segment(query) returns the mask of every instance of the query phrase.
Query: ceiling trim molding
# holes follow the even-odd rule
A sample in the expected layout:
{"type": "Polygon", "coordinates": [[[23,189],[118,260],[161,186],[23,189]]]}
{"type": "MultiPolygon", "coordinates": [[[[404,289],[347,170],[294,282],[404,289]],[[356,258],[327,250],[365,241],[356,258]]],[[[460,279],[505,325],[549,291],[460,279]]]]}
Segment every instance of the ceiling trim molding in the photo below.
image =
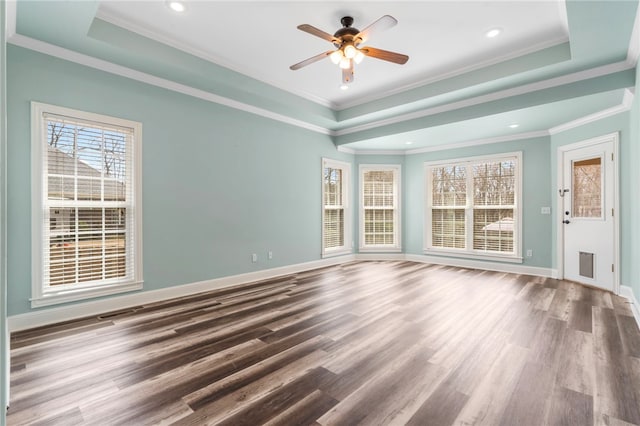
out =
{"type": "Polygon", "coordinates": [[[448,150],[480,145],[484,145],[507,142],[525,139],[529,139],[541,137],[549,136],[549,132],[545,130],[537,131],[489,138],[466,141],[447,145],[433,146],[404,151],[406,155],[408,155],[424,153],[448,150]]]}
{"type": "Polygon", "coordinates": [[[403,156],[407,155],[407,151],[403,150],[354,150],[354,154],[357,155],[375,155],[379,156],[384,155],[388,155],[403,156]]]}
{"type": "Polygon", "coordinates": [[[96,15],[97,18],[124,29],[213,63],[277,88],[334,110],[339,111],[397,94],[480,69],[523,56],[570,41],[568,35],[532,45],[522,49],[497,57],[469,65],[447,72],[424,78],[409,84],[384,90],[373,95],[361,97],[350,102],[333,102],[304,91],[297,91],[289,89],[285,82],[280,82],[262,77],[258,71],[252,70],[242,70],[236,65],[222,58],[168,38],[155,31],[134,24],[118,16],[99,9],[96,15]]]}
{"type": "Polygon", "coordinates": [[[634,95],[630,90],[625,89],[622,103],[621,104],[577,119],[551,128],[549,130],[549,134],[553,135],[598,121],[602,119],[616,115],[630,110],[632,106],[634,95]]]}
{"type": "Polygon", "coordinates": [[[9,41],[8,40],[16,34],[17,7],[17,0],[8,0],[4,3],[6,4],[5,11],[5,40],[9,41]]]}
{"type": "Polygon", "coordinates": [[[637,6],[635,19],[628,48],[627,56],[627,60],[628,64],[632,66],[636,66],[640,55],[640,5],[637,6]]]}
{"type": "Polygon", "coordinates": [[[495,58],[464,67],[448,72],[425,78],[409,84],[382,91],[373,95],[365,96],[349,102],[340,103],[335,106],[336,111],[340,111],[398,94],[424,86],[472,72],[510,60],[533,53],[565,43],[569,42],[569,37],[565,36],[560,38],[530,46],[528,48],[517,51],[495,58]]]}
{"type": "Polygon", "coordinates": [[[225,106],[312,131],[318,133],[332,136],[334,132],[326,128],[270,111],[251,105],[175,82],[103,60],[18,34],[14,34],[11,38],[7,39],[8,43],[92,68],[137,81],[225,106]]]}
{"type": "Polygon", "coordinates": [[[482,145],[513,141],[518,140],[549,136],[591,123],[624,112],[629,111],[632,107],[635,95],[632,89],[625,89],[621,104],[606,109],[551,128],[547,130],[536,131],[504,136],[465,141],[453,144],[419,148],[410,150],[400,151],[368,150],[359,150],[342,146],[338,146],[338,151],[358,155],[389,155],[394,154],[399,155],[403,154],[408,155],[447,150],[482,145]]]}
{"type": "Polygon", "coordinates": [[[156,32],[149,29],[140,27],[122,18],[99,9],[96,15],[97,18],[116,26],[165,45],[223,67],[292,94],[296,95],[323,106],[333,109],[337,108],[337,105],[325,99],[304,91],[295,91],[287,88],[285,82],[281,82],[264,78],[259,73],[254,70],[242,70],[236,65],[220,57],[212,55],[199,49],[166,37],[156,32]]]}
{"type": "Polygon", "coordinates": [[[334,132],[334,136],[341,136],[381,127],[454,110],[490,102],[560,86],[627,70],[634,67],[624,61],[616,63],[610,64],[578,72],[519,86],[509,89],[494,92],[490,94],[470,98],[460,101],[450,103],[390,118],[372,122],[339,130],[334,132]]]}
{"type": "Polygon", "coordinates": [[[351,148],[346,148],[348,147],[338,145],[337,148],[336,146],[338,152],[341,152],[349,154],[356,154],[356,150],[355,150],[351,148]]]}

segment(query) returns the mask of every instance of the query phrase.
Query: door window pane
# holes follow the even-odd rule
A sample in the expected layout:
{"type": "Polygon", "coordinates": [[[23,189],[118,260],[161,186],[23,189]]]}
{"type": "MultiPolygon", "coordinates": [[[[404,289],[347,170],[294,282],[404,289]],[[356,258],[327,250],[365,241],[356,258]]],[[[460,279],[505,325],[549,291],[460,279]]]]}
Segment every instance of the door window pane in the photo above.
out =
{"type": "Polygon", "coordinates": [[[573,162],[572,171],[573,190],[572,199],[572,215],[576,218],[597,218],[602,217],[602,162],[600,157],[573,162]]]}

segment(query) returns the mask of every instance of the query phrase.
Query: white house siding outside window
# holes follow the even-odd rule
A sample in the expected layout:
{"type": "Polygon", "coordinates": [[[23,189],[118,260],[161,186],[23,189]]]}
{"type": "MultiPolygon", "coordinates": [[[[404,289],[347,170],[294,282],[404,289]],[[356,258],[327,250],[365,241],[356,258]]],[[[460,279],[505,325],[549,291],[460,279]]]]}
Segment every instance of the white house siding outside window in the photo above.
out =
{"type": "Polygon", "coordinates": [[[322,164],[322,232],[322,257],[351,253],[351,214],[349,192],[351,165],[347,163],[329,159],[323,159],[322,164]]]}
{"type": "Polygon", "coordinates": [[[138,289],[142,287],[141,192],[140,168],[141,138],[141,123],[49,105],[32,102],[32,169],[33,173],[32,206],[32,237],[34,272],[32,306],[42,306],[138,289]]]}
{"type": "Polygon", "coordinates": [[[401,251],[400,237],[401,233],[400,222],[400,189],[401,169],[400,165],[360,165],[360,251],[401,251]]]}
{"type": "Polygon", "coordinates": [[[480,157],[425,163],[427,198],[425,230],[426,252],[432,254],[459,255],[465,257],[480,257],[521,262],[521,181],[521,152],[487,157],[480,157]]]}

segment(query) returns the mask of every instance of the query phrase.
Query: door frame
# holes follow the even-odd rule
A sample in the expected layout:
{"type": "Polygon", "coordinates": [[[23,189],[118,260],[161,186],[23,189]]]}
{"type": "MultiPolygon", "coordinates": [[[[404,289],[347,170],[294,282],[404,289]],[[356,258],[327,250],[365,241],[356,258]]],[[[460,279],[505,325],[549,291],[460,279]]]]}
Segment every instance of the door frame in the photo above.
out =
{"type": "Polygon", "coordinates": [[[557,275],[558,279],[564,279],[564,241],[565,227],[560,225],[564,217],[563,212],[564,208],[563,204],[563,200],[558,193],[567,186],[564,185],[564,164],[565,154],[569,151],[603,143],[613,141],[613,153],[614,159],[613,163],[614,189],[614,214],[613,218],[614,224],[614,267],[613,290],[614,294],[619,294],[620,290],[620,240],[619,175],[619,132],[615,132],[578,142],[557,147],[557,187],[554,191],[554,196],[557,200],[557,207],[555,216],[557,231],[556,235],[557,239],[556,244],[557,275]]]}

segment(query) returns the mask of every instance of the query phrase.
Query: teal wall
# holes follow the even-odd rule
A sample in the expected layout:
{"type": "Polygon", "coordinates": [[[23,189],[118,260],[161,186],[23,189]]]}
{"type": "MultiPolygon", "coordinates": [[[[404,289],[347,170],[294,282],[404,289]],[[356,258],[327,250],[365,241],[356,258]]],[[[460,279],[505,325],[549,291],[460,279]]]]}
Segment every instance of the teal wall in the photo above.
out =
{"type": "Polygon", "coordinates": [[[622,284],[629,286],[633,289],[636,300],[640,300],[640,262],[637,261],[640,257],[640,145],[640,95],[640,69],[636,66],[636,77],[635,96],[629,119],[629,131],[630,137],[628,151],[628,158],[621,157],[629,171],[628,176],[629,181],[628,188],[629,192],[626,194],[628,210],[625,213],[629,219],[628,221],[629,229],[623,229],[623,234],[628,233],[629,248],[628,263],[625,265],[627,270],[623,269],[622,272],[626,274],[626,279],[622,280],[622,284]]]}
{"type": "Polygon", "coordinates": [[[423,254],[425,162],[518,151],[523,151],[523,256],[528,248],[534,251],[531,258],[524,257],[524,266],[555,268],[556,151],[558,146],[615,131],[621,131],[621,180],[622,202],[622,285],[633,285],[638,295],[639,269],[632,261],[640,253],[638,224],[630,220],[640,212],[639,197],[632,197],[631,189],[640,185],[639,172],[631,166],[640,160],[639,147],[630,140],[638,140],[640,108],[636,102],[632,111],[551,136],[410,155],[353,155],[336,151],[330,137],[240,111],[85,67],[14,46],[9,46],[7,77],[9,81],[8,101],[12,107],[8,114],[8,220],[11,225],[8,231],[8,315],[30,312],[31,275],[30,254],[30,100],[39,101],[143,122],[143,230],[145,291],[320,259],[321,229],[321,157],[350,162],[353,166],[353,241],[358,248],[358,165],[363,164],[400,164],[402,168],[402,244],[405,254],[423,254]],[[552,206],[552,215],[541,215],[540,207],[552,206]],[[258,263],[250,261],[250,253],[258,253],[258,263]],[[267,250],[274,253],[273,260],[267,260],[267,250]]]}
{"type": "Polygon", "coordinates": [[[6,4],[3,0],[0,4],[0,425],[4,425],[6,420],[5,408],[8,404],[9,374],[9,345],[7,320],[6,285],[6,264],[5,260],[6,252],[6,192],[5,188],[6,178],[6,120],[6,55],[5,22],[6,4]]]}
{"type": "Polygon", "coordinates": [[[549,194],[550,178],[549,137],[541,137],[493,144],[489,144],[420,154],[408,156],[405,161],[406,184],[405,189],[406,232],[405,251],[411,254],[423,254],[423,238],[425,206],[425,187],[424,162],[522,151],[523,157],[523,257],[528,249],[534,250],[531,258],[524,257],[524,266],[551,268],[551,215],[542,215],[539,208],[552,205],[549,194]]]}
{"type": "MultiPolygon", "coordinates": [[[[551,136],[551,169],[552,211],[556,211],[558,201],[557,190],[559,190],[557,176],[557,150],[560,146],[583,141],[615,132],[619,132],[619,178],[620,186],[619,190],[620,206],[620,267],[621,271],[620,284],[629,286],[632,280],[632,271],[634,262],[631,249],[633,244],[637,244],[637,239],[633,238],[631,231],[636,225],[638,215],[632,216],[632,205],[635,204],[637,209],[638,197],[633,195],[633,190],[637,191],[638,186],[632,184],[631,179],[632,170],[637,167],[637,156],[635,163],[632,158],[632,143],[629,126],[630,112],[625,112],[606,118],[560,133],[551,136]]],[[[552,233],[553,241],[556,241],[558,223],[555,219],[552,223],[552,233]]],[[[557,267],[557,247],[554,242],[552,260],[554,267],[557,267]]]]}
{"type": "Polygon", "coordinates": [[[329,137],[292,126],[113,75],[13,46],[8,47],[9,112],[8,149],[8,220],[11,225],[8,234],[8,314],[13,315],[30,311],[31,276],[30,189],[30,101],[36,101],[139,121],[143,126],[143,201],[144,289],[149,290],[321,259],[321,158],[326,157],[352,162],[354,156],[338,152],[329,137]],[[259,262],[251,264],[250,253],[258,253],[259,262]],[[273,251],[273,260],[266,260],[267,250],[273,251]]]}

